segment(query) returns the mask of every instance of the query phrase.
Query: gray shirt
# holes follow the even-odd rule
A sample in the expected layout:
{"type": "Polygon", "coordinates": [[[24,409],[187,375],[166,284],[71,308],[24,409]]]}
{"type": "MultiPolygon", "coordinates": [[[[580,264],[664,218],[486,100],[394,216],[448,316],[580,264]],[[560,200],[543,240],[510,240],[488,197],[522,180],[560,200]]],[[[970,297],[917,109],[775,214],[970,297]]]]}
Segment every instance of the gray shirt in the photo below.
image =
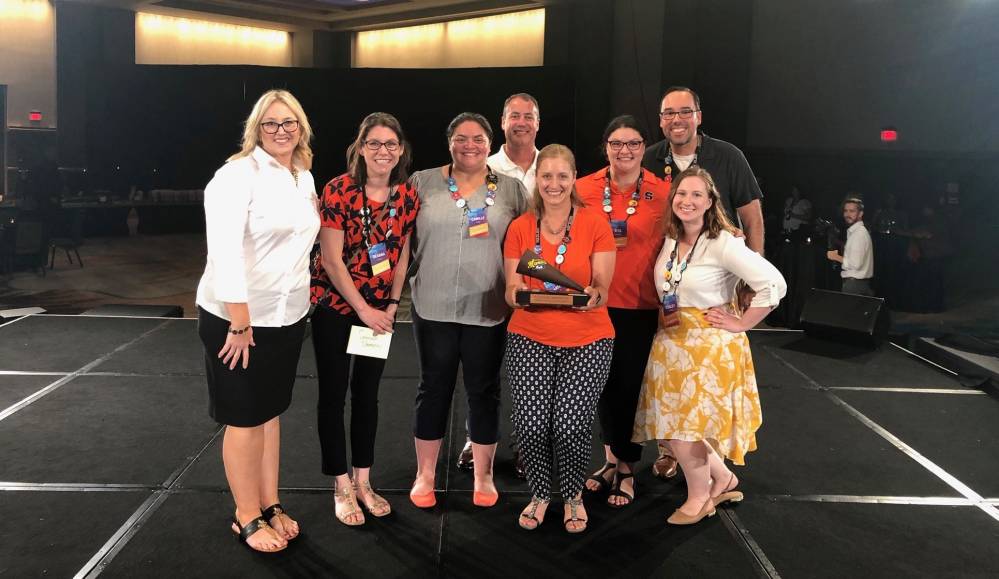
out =
{"type": "Polygon", "coordinates": [[[420,208],[411,240],[412,258],[409,272],[412,301],[417,314],[423,319],[481,326],[494,326],[504,321],[510,312],[505,300],[503,242],[510,222],[526,211],[525,189],[519,180],[499,174],[494,205],[487,209],[488,236],[469,237],[467,210],[485,207],[486,185],[479,187],[468,199],[466,210],[456,207],[440,167],[415,173],[411,179],[420,199],[420,208]]]}

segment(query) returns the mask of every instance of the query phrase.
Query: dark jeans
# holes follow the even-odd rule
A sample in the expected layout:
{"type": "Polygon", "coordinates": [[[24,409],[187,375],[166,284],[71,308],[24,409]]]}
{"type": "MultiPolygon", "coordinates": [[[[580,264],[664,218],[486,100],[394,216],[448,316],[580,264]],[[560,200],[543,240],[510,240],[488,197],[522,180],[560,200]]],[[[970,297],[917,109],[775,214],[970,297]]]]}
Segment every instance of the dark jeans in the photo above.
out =
{"type": "Polygon", "coordinates": [[[346,353],[351,325],[364,325],[356,315],[344,315],[323,306],[317,306],[312,316],[312,335],[317,364],[319,392],[317,409],[318,429],[322,452],[322,473],[335,476],[349,473],[346,451],[344,411],[346,394],[349,385],[351,396],[350,437],[352,466],[359,468],[370,468],[374,461],[374,448],[378,417],[378,389],[385,363],[384,359],[362,356],[353,356],[346,353]]]}
{"type": "Polygon", "coordinates": [[[642,446],[631,441],[636,411],[645,370],[658,325],[658,310],[637,310],[617,308],[607,308],[615,331],[613,354],[609,376],[599,401],[599,414],[604,443],[610,446],[613,453],[619,460],[630,463],[640,461],[642,446]]]}
{"type": "Polygon", "coordinates": [[[875,294],[872,287],[871,280],[867,279],[843,278],[842,293],[853,294],[867,296],[874,296],[875,294]]]}
{"type": "Polygon", "coordinates": [[[414,437],[423,440],[444,439],[460,362],[469,411],[468,430],[472,442],[485,445],[497,443],[499,435],[500,371],[504,353],[506,324],[502,323],[491,327],[425,320],[412,310],[414,329],[421,370],[421,378],[416,399],[414,415],[414,437]]]}

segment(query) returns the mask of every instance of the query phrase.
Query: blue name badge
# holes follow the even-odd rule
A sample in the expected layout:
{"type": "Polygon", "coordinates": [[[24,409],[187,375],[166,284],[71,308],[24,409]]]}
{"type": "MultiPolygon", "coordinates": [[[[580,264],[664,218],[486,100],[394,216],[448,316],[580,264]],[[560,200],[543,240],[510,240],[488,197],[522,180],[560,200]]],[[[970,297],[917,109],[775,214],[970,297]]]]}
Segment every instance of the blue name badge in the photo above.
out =
{"type": "Polygon", "coordinates": [[[679,325],[678,300],[676,293],[667,293],[663,295],[661,306],[661,315],[660,322],[662,327],[667,328],[679,325]]]}
{"type": "Polygon", "coordinates": [[[620,248],[626,246],[627,242],[627,220],[611,220],[610,223],[615,241],[616,247],[620,248]]]}
{"type": "Polygon", "coordinates": [[[372,270],[372,275],[377,276],[389,270],[390,264],[385,243],[381,242],[371,246],[368,250],[368,255],[372,270]]]}
{"type": "Polygon", "coordinates": [[[468,220],[468,233],[469,237],[487,237],[489,233],[489,228],[487,219],[486,208],[469,209],[467,216],[468,220]]]}

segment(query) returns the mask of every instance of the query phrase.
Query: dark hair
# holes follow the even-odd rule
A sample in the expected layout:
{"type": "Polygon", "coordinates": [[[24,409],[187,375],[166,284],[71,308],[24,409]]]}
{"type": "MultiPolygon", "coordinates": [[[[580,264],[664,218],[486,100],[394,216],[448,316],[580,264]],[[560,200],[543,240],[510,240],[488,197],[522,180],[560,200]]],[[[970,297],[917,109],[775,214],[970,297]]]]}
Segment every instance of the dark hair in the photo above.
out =
{"type": "Polygon", "coordinates": [[[735,234],[736,229],[729,219],[726,213],[714,180],[708,172],[699,166],[693,165],[673,178],[668,203],[668,215],[665,226],[666,236],[679,240],[679,235],[683,228],[681,221],[675,214],[672,208],[674,197],[681,182],[688,177],[698,177],[705,183],[708,195],[712,203],[711,207],[707,209],[704,215],[704,229],[708,234],[709,239],[717,238],[722,230],[735,234]]]}
{"type": "Polygon", "coordinates": [[[463,112],[456,116],[448,125],[446,131],[446,136],[449,143],[457,127],[461,124],[467,121],[471,121],[480,125],[486,134],[490,144],[493,143],[494,134],[490,124],[484,116],[480,114],[471,112],[463,112]]]}
{"type": "Polygon", "coordinates": [[[601,142],[601,153],[606,156],[606,144],[611,134],[617,130],[623,128],[628,128],[637,131],[644,142],[648,143],[648,138],[644,130],[634,116],[627,114],[621,115],[614,118],[609,122],[604,131],[601,142]]]}
{"type": "Polygon", "coordinates": [[[519,99],[527,101],[533,104],[534,107],[540,116],[540,107],[536,98],[529,94],[521,92],[522,93],[517,93],[510,96],[504,101],[501,117],[505,115],[507,108],[512,100],[519,99]]]}
{"type": "Polygon", "coordinates": [[[346,152],[348,173],[354,182],[359,186],[365,186],[367,179],[366,163],[361,151],[369,133],[374,127],[381,126],[389,129],[395,132],[402,148],[399,160],[389,176],[389,185],[394,186],[405,182],[408,177],[408,169],[411,162],[411,150],[398,120],[392,114],[381,112],[376,112],[368,115],[362,120],[355,140],[351,143],[346,152]]]}
{"type": "MultiPolygon", "coordinates": [[[[539,152],[537,158],[537,166],[540,166],[542,161],[549,159],[561,159],[566,161],[570,166],[573,172],[576,173],[576,167],[575,156],[569,148],[563,145],[553,143],[542,148],[539,152]]],[[[531,196],[531,205],[537,217],[544,217],[544,205],[539,186],[536,180],[531,196]]],[[[572,205],[578,207],[585,207],[586,205],[580,197],[574,181],[570,193],[570,200],[572,205]]]]}
{"type": "Polygon", "coordinates": [[[675,85],[667,88],[664,92],[660,100],[660,103],[670,94],[674,92],[688,92],[693,98],[695,106],[695,109],[700,110],[701,106],[699,95],[692,89],[684,86],[675,85]]]}

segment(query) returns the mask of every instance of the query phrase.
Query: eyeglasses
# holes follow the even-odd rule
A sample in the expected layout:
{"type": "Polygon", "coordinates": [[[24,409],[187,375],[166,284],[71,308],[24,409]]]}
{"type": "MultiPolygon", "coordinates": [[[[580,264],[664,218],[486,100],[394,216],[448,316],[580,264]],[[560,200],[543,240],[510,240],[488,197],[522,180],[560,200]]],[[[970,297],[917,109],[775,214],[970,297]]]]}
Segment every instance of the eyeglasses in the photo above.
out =
{"type": "Polygon", "coordinates": [[[391,140],[382,142],[374,139],[370,139],[363,142],[364,146],[370,151],[375,152],[379,150],[383,145],[388,152],[393,152],[399,149],[400,145],[399,141],[391,140]]]}
{"type": "Polygon", "coordinates": [[[644,144],[643,140],[620,141],[618,140],[610,140],[606,142],[612,151],[620,151],[623,147],[627,146],[628,150],[632,151],[636,151],[644,144]]]}
{"type": "Polygon", "coordinates": [[[690,119],[695,112],[701,112],[697,110],[685,108],[678,111],[670,110],[665,110],[659,113],[660,117],[665,120],[671,120],[676,117],[683,119],[690,119]]]}
{"type": "Polygon", "coordinates": [[[276,134],[279,128],[283,128],[286,133],[293,133],[297,131],[299,127],[299,121],[295,120],[287,120],[280,123],[272,121],[266,121],[261,123],[261,127],[264,133],[269,134],[276,134]]]}
{"type": "Polygon", "coordinates": [[[470,142],[478,146],[484,145],[489,141],[482,135],[471,138],[464,136],[457,136],[452,139],[452,143],[459,146],[463,146],[470,142]]]}

